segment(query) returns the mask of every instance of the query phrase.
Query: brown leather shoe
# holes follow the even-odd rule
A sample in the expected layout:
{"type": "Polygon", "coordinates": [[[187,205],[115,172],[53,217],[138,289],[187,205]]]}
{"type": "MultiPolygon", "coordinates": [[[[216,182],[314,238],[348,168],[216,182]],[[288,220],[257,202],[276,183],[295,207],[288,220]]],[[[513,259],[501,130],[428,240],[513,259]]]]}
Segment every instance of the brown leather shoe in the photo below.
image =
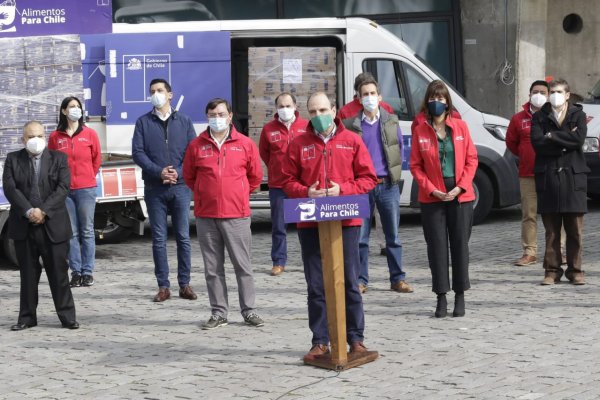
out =
{"type": "Polygon", "coordinates": [[[542,282],[541,281],[541,285],[553,285],[560,282],[560,278],[556,278],[551,276],[545,276],[542,282]]]}
{"type": "Polygon", "coordinates": [[[537,257],[535,256],[524,254],[520,259],[516,261],[514,265],[519,266],[525,266],[535,264],[537,261],[537,257]]]}
{"type": "Polygon", "coordinates": [[[361,283],[358,284],[360,285],[358,285],[360,293],[362,294],[367,292],[368,288],[367,286],[361,283]]]}
{"type": "Polygon", "coordinates": [[[350,346],[350,353],[363,353],[368,351],[366,347],[364,346],[363,342],[352,342],[350,346]]]}
{"type": "Polygon", "coordinates": [[[316,344],[312,346],[310,350],[303,358],[304,361],[317,359],[316,358],[318,357],[329,353],[329,349],[327,345],[321,344],[316,344]]]}
{"type": "Polygon", "coordinates": [[[391,290],[402,293],[412,293],[413,291],[412,287],[409,285],[403,280],[391,285],[391,290]]]}
{"type": "Polygon", "coordinates": [[[197,296],[192,289],[191,286],[188,285],[179,289],[179,297],[185,299],[192,300],[196,300],[197,296]]]}
{"type": "Polygon", "coordinates": [[[283,273],[285,267],[283,266],[277,265],[272,267],[271,274],[273,276],[277,276],[283,273]]]}
{"type": "Polygon", "coordinates": [[[581,274],[577,275],[576,275],[569,281],[574,285],[585,285],[585,280],[583,275],[581,274]]]}
{"type": "Polygon", "coordinates": [[[157,294],[155,296],[153,300],[155,302],[162,302],[168,299],[170,299],[170,292],[169,288],[159,288],[159,290],[157,294]]]}

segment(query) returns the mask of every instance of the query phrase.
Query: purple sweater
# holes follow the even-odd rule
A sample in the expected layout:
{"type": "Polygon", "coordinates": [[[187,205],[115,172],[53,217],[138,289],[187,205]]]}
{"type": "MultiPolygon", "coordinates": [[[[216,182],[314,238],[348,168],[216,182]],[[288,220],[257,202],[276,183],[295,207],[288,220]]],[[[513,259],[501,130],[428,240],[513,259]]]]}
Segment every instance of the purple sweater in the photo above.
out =
{"type": "MultiPolygon", "coordinates": [[[[362,134],[362,138],[367,148],[372,159],[376,174],[379,177],[387,177],[389,173],[383,147],[381,131],[381,124],[379,119],[373,126],[364,120],[361,121],[362,134]]],[[[400,146],[401,152],[402,154],[402,135],[399,126],[398,129],[398,139],[400,146]]]]}

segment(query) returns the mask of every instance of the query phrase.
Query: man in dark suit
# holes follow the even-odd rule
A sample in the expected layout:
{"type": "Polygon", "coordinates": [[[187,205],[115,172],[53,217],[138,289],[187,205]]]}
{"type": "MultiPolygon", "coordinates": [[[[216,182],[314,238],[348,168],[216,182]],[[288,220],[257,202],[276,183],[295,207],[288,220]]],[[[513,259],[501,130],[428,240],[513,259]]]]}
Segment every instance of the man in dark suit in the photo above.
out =
{"type": "Polygon", "coordinates": [[[63,327],[76,330],[80,326],[76,320],[75,307],[69,284],[67,258],[72,231],[65,202],[70,186],[70,174],[66,155],[58,151],[47,150],[43,125],[36,121],[26,123],[23,129],[23,142],[26,148],[8,154],[4,165],[3,178],[4,193],[11,205],[8,222],[8,236],[14,240],[21,278],[20,301],[20,310],[17,324],[12,326],[11,330],[17,331],[37,326],[36,310],[38,302],[38,287],[41,274],[40,255],[46,272],[56,310],[63,327]]]}

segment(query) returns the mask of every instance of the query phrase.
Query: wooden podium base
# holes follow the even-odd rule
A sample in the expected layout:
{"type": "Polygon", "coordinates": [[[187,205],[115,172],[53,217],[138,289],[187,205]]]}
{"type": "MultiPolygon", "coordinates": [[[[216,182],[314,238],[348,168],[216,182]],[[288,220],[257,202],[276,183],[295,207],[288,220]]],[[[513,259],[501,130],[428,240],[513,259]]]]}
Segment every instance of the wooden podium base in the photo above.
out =
{"type": "Polygon", "coordinates": [[[380,354],[376,351],[366,351],[368,352],[352,353],[347,353],[347,359],[345,360],[333,361],[331,353],[316,357],[313,359],[304,361],[305,364],[327,369],[339,371],[348,369],[362,365],[377,359],[380,354]]]}

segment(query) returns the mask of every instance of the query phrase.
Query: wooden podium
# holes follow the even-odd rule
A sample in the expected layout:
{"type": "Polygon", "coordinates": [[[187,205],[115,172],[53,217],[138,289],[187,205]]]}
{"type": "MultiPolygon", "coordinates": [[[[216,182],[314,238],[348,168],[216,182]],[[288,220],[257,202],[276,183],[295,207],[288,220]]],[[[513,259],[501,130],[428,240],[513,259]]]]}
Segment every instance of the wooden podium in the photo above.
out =
{"type": "Polygon", "coordinates": [[[370,351],[358,353],[349,353],[346,335],[345,283],[344,274],[344,264],[342,230],[342,219],[349,219],[346,215],[331,216],[334,213],[326,213],[329,217],[325,219],[319,218],[319,207],[326,203],[330,209],[332,201],[337,207],[342,202],[358,206],[357,214],[353,214],[351,218],[365,218],[369,216],[368,195],[343,196],[313,199],[285,199],[291,204],[285,204],[286,214],[286,222],[295,222],[317,221],[319,234],[324,286],[327,312],[328,329],[330,342],[330,353],[305,361],[305,364],[335,370],[343,370],[355,367],[375,360],[379,355],[377,351],[370,351]],[[292,221],[287,211],[299,208],[298,204],[312,204],[315,209],[315,218],[307,221],[306,217],[292,221]],[[296,205],[294,209],[292,202],[296,205]]]}

